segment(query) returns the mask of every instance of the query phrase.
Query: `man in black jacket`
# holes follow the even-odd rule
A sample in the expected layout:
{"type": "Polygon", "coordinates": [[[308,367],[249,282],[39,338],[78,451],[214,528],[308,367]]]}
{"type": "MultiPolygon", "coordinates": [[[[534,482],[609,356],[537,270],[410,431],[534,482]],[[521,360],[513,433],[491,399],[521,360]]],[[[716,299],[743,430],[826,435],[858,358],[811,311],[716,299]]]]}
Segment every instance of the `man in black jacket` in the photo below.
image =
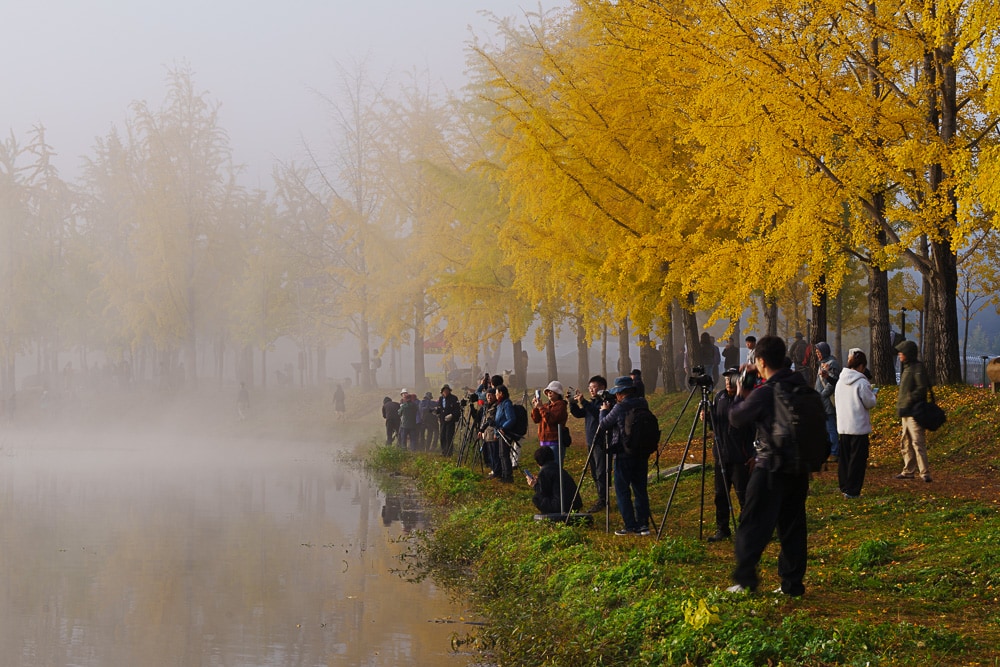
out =
{"type": "Polygon", "coordinates": [[[454,439],[457,423],[461,416],[461,405],[459,399],[453,395],[449,384],[444,384],[441,389],[441,394],[438,400],[435,410],[440,422],[440,438],[442,455],[448,457],[452,456],[454,439]]]}
{"type": "Polygon", "coordinates": [[[748,393],[741,386],[739,397],[730,412],[730,424],[737,429],[753,424],[756,430],[756,464],[750,476],[735,542],[736,565],[732,575],[734,583],[729,592],[756,591],[759,581],[757,565],[776,528],[781,547],[778,562],[778,572],[781,578],[781,593],[792,596],[804,595],[803,579],[806,570],[807,550],[807,528],[805,508],[809,484],[808,469],[793,471],[782,469],[773,455],[774,397],[776,384],[805,386],[805,378],[785,367],[786,346],[782,339],[774,336],[765,336],[756,342],[754,363],[765,383],[748,393]]]}
{"type": "Polygon", "coordinates": [[[588,449],[591,453],[590,464],[591,474],[596,486],[598,498],[596,503],[587,512],[594,513],[605,509],[607,505],[607,492],[608,488],[606,434],[603,430],[598,434],[601,406],[599,395],[607,389],[607,381],[603,376],[595,375],[588,381],[589,401],[578,390],[569,403],[570,413],[577,418],[585,418],[585,437],[588,449]]]}

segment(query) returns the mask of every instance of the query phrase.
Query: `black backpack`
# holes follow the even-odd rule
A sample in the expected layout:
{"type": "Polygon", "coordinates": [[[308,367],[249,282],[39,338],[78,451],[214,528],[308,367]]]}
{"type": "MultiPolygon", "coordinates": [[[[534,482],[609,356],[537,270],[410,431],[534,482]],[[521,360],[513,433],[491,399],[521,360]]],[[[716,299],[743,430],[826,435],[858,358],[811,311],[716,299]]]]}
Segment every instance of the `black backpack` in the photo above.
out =
{"type": "Polygon", "coordinates": [[[510,427],[510,431],[509,435],[515,440],[519,440],[527,434],[528,426],[528,414],[526,408],[520,404],[513,404],[514,425],[510,427]]]}
{"type": "Polygon", "coordinates": [[[774,419],[772,429],[772,446],[774,459],[769,466],[770,470],[790,473],[819,472],[829,456],[831,448],[826,427],[826,414],[821,395],[816,390],[806,385],[795,385],[788,383],[777,383],[774,387],[774,419]]]}
{"type": "Polygon", "coordinates": [[[658,451],[661,433],[657,418],[646,405],[639,405],[627,411],[624,418],[624,429],[623,450],[627,455],[637,458],[646,458],[658,451]]]}

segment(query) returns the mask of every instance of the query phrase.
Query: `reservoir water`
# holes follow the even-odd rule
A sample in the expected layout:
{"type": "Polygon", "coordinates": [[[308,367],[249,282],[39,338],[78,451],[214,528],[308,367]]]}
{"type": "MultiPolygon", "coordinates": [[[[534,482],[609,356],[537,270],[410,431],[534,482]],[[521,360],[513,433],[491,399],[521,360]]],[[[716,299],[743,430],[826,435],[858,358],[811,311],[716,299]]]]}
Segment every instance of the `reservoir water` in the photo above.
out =
{"type": "Polygon", "coordinates": [[[403,498],[385,494],[359,470],[339,462],[335,448],[326,443],[221,441],[186,437],[139,437],[122,434],[76,436],[0,430],[0,663],[20,667],[356,666],[465,665],[470,658],[450,651],[453,634],[465,635],[464,609],[430,582],[412,583],[397,574],[405,535],[422,520],[403,498]]]}

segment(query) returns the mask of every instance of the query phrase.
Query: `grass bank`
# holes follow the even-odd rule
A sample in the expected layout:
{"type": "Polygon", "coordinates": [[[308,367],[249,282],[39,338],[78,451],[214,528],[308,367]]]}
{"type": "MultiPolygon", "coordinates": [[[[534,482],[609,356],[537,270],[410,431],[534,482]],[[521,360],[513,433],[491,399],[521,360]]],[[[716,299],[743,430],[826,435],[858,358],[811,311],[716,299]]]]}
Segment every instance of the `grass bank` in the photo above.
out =
{"type": "MultiPolygon", "coordinates": [[[[949,422],[928,440],[934,483],[893,480],[900,467],[894,389],[886,387],[875,410],[871,462],[862,498],[847,501],[838,493],[835,469],[815,475],[808,504],[809,558],[805,596],[795,600],[779,594],[733,595],[725,592],[733,562],[731,541],[709,544],[699,538],[701,476],[694,474],[681,479],[660,540],[605,534],[603,515],[589,528],[534,522],[529,490],[519,478],[513,486],[492,482],[480,470],[459,466],[432,454],[410,455],[377,447],[368,462],[377,467],[400,470],[416,479],[423,493],[442,509],[436,531],[414,542],[410,567],[460,591],[490,622],[474,639],[500,665],[1000,665],[1000,513],[997,472],[1000,461],[1000,412],[995,396],[968,387],[939,387],[938,398],[949,414],[949,422]]],[[[676,422],[679,428],[660,456],[663,468],[679,463],[691,424],[694,405],[676,421],[687,394],[651,397],[666,434],[676,422]]],[[[777,588],[777,544],[770,545],[761,563],[762,592],[777,588]]],[[[666,479],[649,485],[655,523],[660,521],[674,482],[666,479]]],[[[714,533],[710,471],[706,488],[704,536],[714,533]]],[[[576,477],[583,466],[584,447],[573,445],[566,464],[576,477]]],[[[594,501],[593,487],[584,482],[584,504],[594,501]]],[[[574,442],[583,443],[580,422],[574,422],[574,442]]],[[[699,441],[687,461],[701,461],[699,441]]],[[[522,460],[529,460],[534,445],[528,442],[522,460]]],[[[613,511],[611,530],[621,525],[613,511]]]]}

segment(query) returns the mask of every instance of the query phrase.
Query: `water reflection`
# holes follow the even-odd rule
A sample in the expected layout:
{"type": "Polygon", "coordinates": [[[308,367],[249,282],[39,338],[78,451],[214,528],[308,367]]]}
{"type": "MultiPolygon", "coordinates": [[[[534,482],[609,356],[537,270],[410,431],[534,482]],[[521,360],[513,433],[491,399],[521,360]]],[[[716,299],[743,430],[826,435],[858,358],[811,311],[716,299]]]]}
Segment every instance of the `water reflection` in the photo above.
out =
{"type": "Polygon", "coordinates": [[[462,629],[440,620],[457,619],[465,611],[429,582],[413,585],[390,572],[399,567],[397,538],[423,521],[411,497],[393,495],[384,505],[379,491],[365,476],[337,463],[328,445],[204,441],[161,438],[140,442],[125,436],[104,436],[98,441],[6,433],[0,442],[0,646],[4,664],[25,666],[88,665],[107,667],[145,665],[462,665],[469,659],[449,653],[451,634],[462,629]]]}

